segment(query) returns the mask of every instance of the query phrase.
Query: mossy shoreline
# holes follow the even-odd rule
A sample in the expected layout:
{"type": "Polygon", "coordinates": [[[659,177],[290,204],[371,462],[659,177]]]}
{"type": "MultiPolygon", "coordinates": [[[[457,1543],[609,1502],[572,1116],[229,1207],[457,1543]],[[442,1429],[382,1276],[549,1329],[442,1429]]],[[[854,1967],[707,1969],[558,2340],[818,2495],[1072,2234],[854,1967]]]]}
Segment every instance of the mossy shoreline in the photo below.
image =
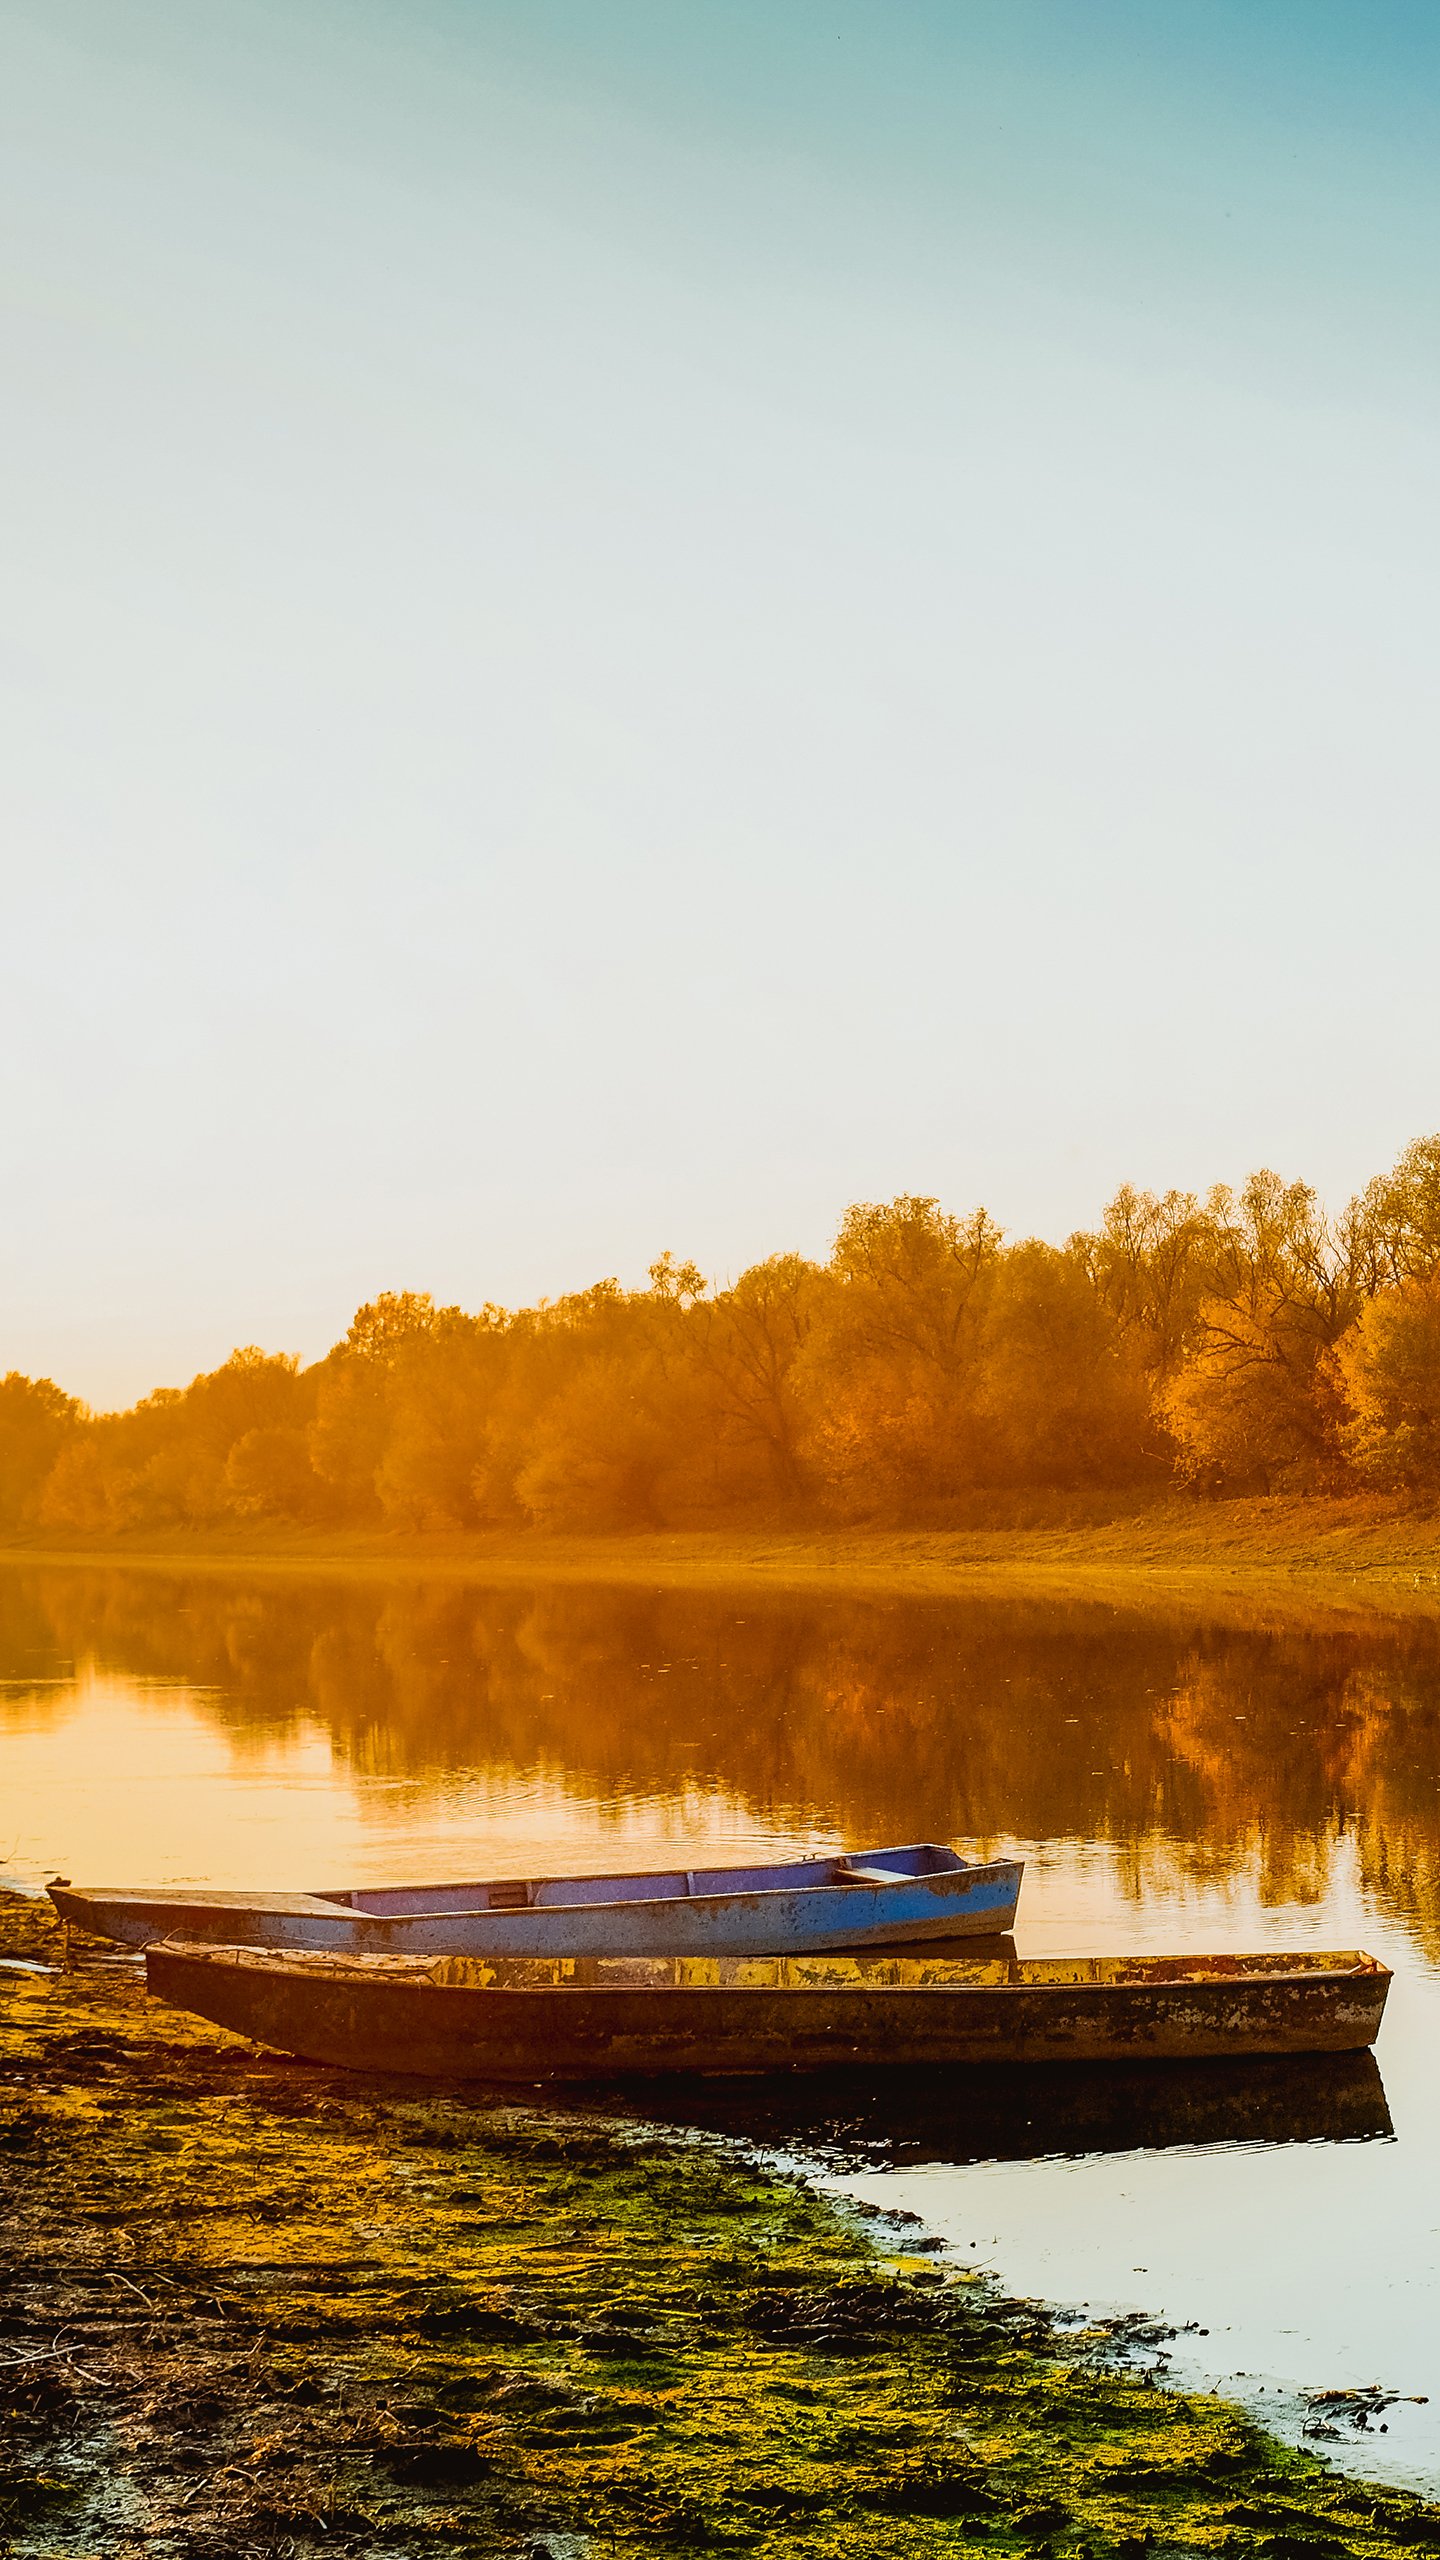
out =
{"type": "MultiPolygon", "coordinates": [[[[726,2144],[576,2110],[308,2071],[146,2003],[133,1965],[81,1947],[63,1971],[0,1974],[0,2543],[8,2560],[135,2554],[229,2560],[300,2554],[665,2555],[866,2555],[1223,2553],[1237,2560],[1371,2560],[1440,2546],[1440,2510],[1398,2491],[1359,2484],[1266,2437],[1225,2400],[1159,2388],[1102,2330],[1079,2333],[978,2278],[895,2252],[895,2235],[726,2144]]],[[[39,1904],[0,1897],[3,1953],[54,1965],[61,1950],[39,1904]]]]}
{"type": "Polygon", "coordinates": [[[675,1590],[926,1599],[1000,1598],[1097,1601],[1131,1610],[1200,1609],[1215,1619],[1337,1621],[1440,1615],[1440,1516],[1373,1498],[1125,1501],[1037,1496],[988,1509],[977,1503],[973,1520],[941,1528],[762,1526],[571,1535],[524,1532],[431,1535],[253,1526],[140,1533],[110,1539],[52,1534],[0,1543],[0,1564],[33,1568],[62,1566],[229,1575],[457,1580],[478,1585],[583,1584],[675,1590]]]}

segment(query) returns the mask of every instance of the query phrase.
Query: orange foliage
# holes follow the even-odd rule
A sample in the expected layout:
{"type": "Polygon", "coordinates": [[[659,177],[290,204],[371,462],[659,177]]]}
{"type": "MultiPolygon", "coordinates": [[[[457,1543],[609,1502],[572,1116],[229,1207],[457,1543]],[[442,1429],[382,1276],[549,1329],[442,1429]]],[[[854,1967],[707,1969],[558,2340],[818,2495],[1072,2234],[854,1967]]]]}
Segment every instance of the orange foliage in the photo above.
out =
{"type": "Polygon", "coordinates": [[[1440,1485],[1440,1276],[1412,1280],[1369,1301],[1337,1350],[1337,1364],[1350,1419],[1344,1434],[1350,1461],[1361,1478],[1387,1488],[1432,1489],[1440,1485]]]}
{"type": "Polygon", "coordinates": [[[1333,1219],[1306,1185],[1259,1172],[1237,1194],[1119,1191],[1096,1230],[1057,1246],[1005,1237],[983,1209],[961,1218],[916,1194],[847,1210],[827,1263],[780,1253],[713,1292],[695,1265],[663,1254],[636,1292],[613,1281],[520,1311],[437,1307],[425,1293],[385,1293],[359,1309],[343,1340],[313,1368],[249,1347],[181,1390],[161,1389],[125,1413],[91,1416],[46,1380],[0,1379],[0,1527],[48,1526],[86,1535],[242,1518],[457,1530],[507,1522],[614,1530],[780,1515],[923,1522],[990,1488],[1095,1488],[1175,1479],[1206,1491],[1383,1485],[1419,1496],[1440,1492],[1440,1138],[1420,1140],[1333,1219]]]}
{"type": "Polygon", "coordinates": [[[69,1444],[82,1417],[82,1408],[48,1379],[32,1380],[14,1371],[0,1379],[0,1525],[15,1525],[33,1510],[35,1495],[69,1444]]]}

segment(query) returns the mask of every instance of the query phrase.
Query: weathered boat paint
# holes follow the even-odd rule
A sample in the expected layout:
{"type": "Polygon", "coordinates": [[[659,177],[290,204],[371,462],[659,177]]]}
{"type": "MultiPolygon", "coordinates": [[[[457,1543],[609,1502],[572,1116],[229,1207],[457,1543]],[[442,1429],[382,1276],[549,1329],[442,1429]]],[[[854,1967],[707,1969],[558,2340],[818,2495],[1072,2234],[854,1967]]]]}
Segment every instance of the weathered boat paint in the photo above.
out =
{"type": "Polygon", "coordinates": [[[141,1891],[52,1883],[50,1896],[60,1917],[93,1934],[138,1947],[178,1934],[193,1942],[359,1954],[581,1957],[666,1955],[739,1956],[972,1936],[1001,1937],[1012,1929],[1023,1872],[1021,1861],[970,1864],[951,1847],[928,1843],[770,1864],[636,1874],[354,1890],[343,1894],[231,1893],[200,1888],[141,1891]]]}
{"type": "Polygon", "coordinates": [[[621,2075],[771,2073],[854,2067],[1178,2059],[1361,2050],[1375,2042],[1391,1974],[1363,1952],[1115,1959],[977,1960],[861,1955],[755,1959],[415,1959],[270,1953],[168,1942],[147,1951],[147,1980],[158,1997],[259,2041],[313,2061],[455,2079],[601,2079],[621,2075]]]}

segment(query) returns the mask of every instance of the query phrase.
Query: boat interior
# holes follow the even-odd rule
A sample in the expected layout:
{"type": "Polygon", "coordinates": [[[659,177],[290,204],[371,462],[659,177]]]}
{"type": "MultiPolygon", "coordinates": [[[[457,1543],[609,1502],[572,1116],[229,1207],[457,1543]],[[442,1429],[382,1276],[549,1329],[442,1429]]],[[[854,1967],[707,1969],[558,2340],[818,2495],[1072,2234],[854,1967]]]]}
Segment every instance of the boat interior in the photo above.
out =
{"type": "Polygon", "coordinates": [[[1331,1987],[1348,1978],[1389,1984],[1390,1969],[1361,1950],[1296,1949],[1172,1956],[1021,1958],[1007,1936],[951,1953],[944,1944],[910,1957],[888,1949],[765,1957],[376,1955],[187,1942],[177,1936],[148,1950],[212,1967],[253,1969],[273,1976],[458,1990],[837,1992],[848,1993],[951,1990],[1152,1992],[1169,1987],[1214,1984],[1253,1990],[1265,1984],[1318,1982],[1331,1987]]]}
{"type": "MultiPolygon", "coordinates": [[[[1362,1951],[1272,1950],[1258,1953],[1022,1959],[1003,1937],[974,1953],[949,1953],[943,1945],[909,1958],[887,1950],[762,1957],[473,1957],[460,1955],[394,1959],[397,1978],[401,1967],[441,1988],[561,1988],[581,1990],[885,1991],[966,1989],[1063,1992],[1068,1990],[1151,1991],[1168,1986],[1218,1984],[1253,1987],[1267,1981],[1389,1976],[1386,1966],[1362,1951]]],[[[295,1957],[288,1963],[334,1965],[346,1959],[295,1957]]],[[[363,1969],[386,1959],[351,1959],[363,1969]]]]}
{"type": "Polygon", "coordinates": [[[687,1899],[863,1884],[892,1884],[964,1869],[970,1864],[950,1846],[923,1843],[773,1863],[654,1872],[364,1889],[320,1895],[316,1898],[368,1915],[390,1917],[687,1899]]]}

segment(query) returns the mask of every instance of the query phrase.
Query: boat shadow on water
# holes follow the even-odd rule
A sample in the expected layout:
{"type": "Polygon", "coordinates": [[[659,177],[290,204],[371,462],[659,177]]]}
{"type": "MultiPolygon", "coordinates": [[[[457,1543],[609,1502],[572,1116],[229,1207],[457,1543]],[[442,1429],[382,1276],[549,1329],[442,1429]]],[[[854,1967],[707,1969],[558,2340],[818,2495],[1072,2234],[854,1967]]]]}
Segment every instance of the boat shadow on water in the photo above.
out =
{"type": "Polygon", "coordinates": [[[844,2073],[778,2080],[664,2082],[595,2091],[598,2103],[657,2121],[783,2146],[795,2144],[845,2162],[889,2166],[1022,2160],[1168,2149],[1378,2141],[1394,2138],[1385,2088],[1373,2054],[1365,2052],[1192,2063],[1021,2065],[981,2070],[915,2068],[896,2074],[844,2073]]]}

